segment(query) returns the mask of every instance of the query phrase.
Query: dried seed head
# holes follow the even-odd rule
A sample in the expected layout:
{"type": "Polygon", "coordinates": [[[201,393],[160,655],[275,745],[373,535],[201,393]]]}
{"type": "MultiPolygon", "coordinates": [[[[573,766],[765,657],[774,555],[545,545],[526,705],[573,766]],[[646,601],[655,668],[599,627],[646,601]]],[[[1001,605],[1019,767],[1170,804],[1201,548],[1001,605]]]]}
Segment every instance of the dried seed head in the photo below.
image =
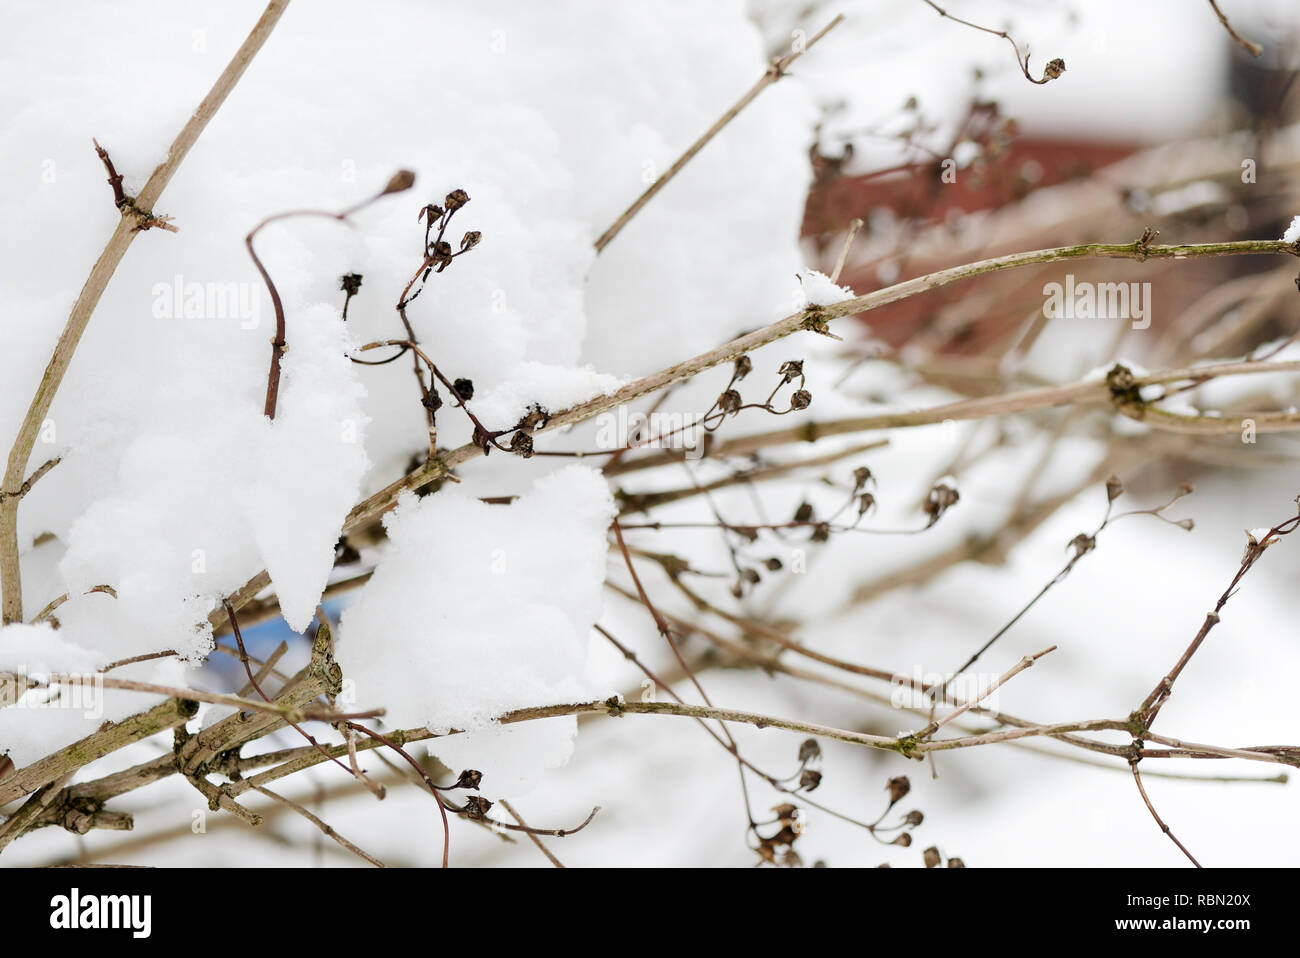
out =
{"type": "Polygon", "coordinates": [[[719,397],[717,405],[720,411],[725,415],[738,413],[743,403],[742,398],[738,391],[732,389],[728,389],[719,397]]]}
{"type": "Polygon", "coordinates": [[[962,858],[956,857],[949,857],[947,865],[948,868],[964,868],[966,867],[962,858]]]}
{"type": "Polygon", "coordinates": [[[363,278],[361,274],[355,273],[349,273],[343,275],[340,280],[341,284],[339,288],[349,296],[356,295],[361,287],[363,278]]]}
{"type": "Polygon", "coordinates": [[[912,837],[910,833],[904,832],[895,837],[891,843],[891,844],[903,847],[909,847],[912,843],[912,837]]]}
{"type": "Polygon", "coordinates": [[[523,458],[531,458],[534,453],[534,445],[532,436],[527,433],[522,431],[518,431],[512,437],[509,449],[511,452],[523,458]]]}
{"type": "Polygon", "coordinates": [[[741,380],[751,372],[753,367],[752,360],[746,355],[741,355],[734,361],[733,378],[736,381],[741,380]]]}
{"type": "Polygon", "coordinates": [[[811,403],[812,397],[809,391],[801,389],[797,391],[791,396],[790,405],[793,410],[801,410],[807,408],[811,403]]]}
{"type": "Polygon", "coordinates": [[[453,382],[453,391],[458,399],[464,402],[473,398],[474,390],[474,386],[472,380],[465,378],[459,378],[453,382]]]}
{"type": "Polygon", "coordinates": [[[923,860],[926,868],[933,868],[938,866],[942,860],[942,856],[936,847],[932,846],[923,851],[923,860]]]}
{"type": "Polygon", "coordinates": [[[390,178],[384,189],[379,195],[387,195],[406,191],[414,185],[415,181],[415,174],[409,170],[400,170],[390,178]]]}
{"type": "Polygon", "coordinates": [[[1106,480],[1106,489],[1109,502],[1113,502],[1125,492],[1123,484],[1117,476],[1113,475],[1106,480]]]}
{"type": "Polygon", "coordinates": [[[798,759],[802,765],[820,758],[822,753],[819,744],[815,738],[808,738],[801,743],[798,754],[798,759]]]}
{"type": "Polygon", "coordinates": [[[906,776],[897,776],[889,780],[886,787],[890,795],[890,804],[894,805],[910,792],[910,779],[906,776]]]}
{"type": "Polygon", "coordinates": [[[447,195],[444,202],[448,213],[453,212],[465,206],[470,200],[466,192],[462,189],[455,189],[447,195]]]}
{"type": "Polygon", "coordinates": [[[444,404],[435,388],[430,390],[423,398],[421,403],[425,408],[436,411],[444,404]]]}
{"type": "Polygon", "coordinates": [[[480,231],[467,231],[462,238],[460,247],[462,252],[470,250],[479,245],[482,235],[480,231]]]}
{"type": "Polygon", "coordinates": [[[1085,533],[1080,533],[1073,538],[1069,544],[1070,548],[1074,549],[1076,559],[1086,554],[1094,549],[1096,545],[1095,538],[1085,533]]]}
{"type": "Polygon", "coordinates": [[[854,491],[856,492],[864,488],[868,482],[874,482],[874,477],[870,467],[863,466],[855,469],[853,473],[854,483],[854,491]]]}
{"type": "Polygon", "coordinates": [[[814,515],[814,511],[812,505],[805,501],[795,510],[793,522],[803,523],[811,521],[814,515]]]}
{"type": "Polygon", "coordinates": [[[481,820],[485,818],[488,812],[494,803],[487,799],[477,795],[467,796],[465,811],[468,817],[472,820],[481,820]]]}
{"type": "Polygon", "coordinates": [[[874,497],[871,493],[865,492],[858,496],[858,516],[864,515],[876,506],[876,502],[874,497]]]}
{"type": "Polygon", "coordinates": [[[428,257],[432,265],[436,266],[439,273],[448,266],[452,261],[452,251],[449,243],[445,241],[436,241],[430,245],[428,257]]]}
{"type": "Polygon", "coordinates": [[[941,479],[930,489],[924,509],[929,518],[932,526],[948,509],[959,501],[959,494],[954,485],[948,479],[941,479]]]}
{"type": "Polygon", "coordinates": [[[810,792],[814,790],[820,785],[822,777],[822,773],[812,769],[806,769],[801,773],[800,780],[800,789],[810,792]]]}
{"type": "Polygon", "coordinates": [[[921,825],[924,819],[923,813],[919,810],[910,810],[904,817],[904,824],[910,827],[915,827],[921,825]]]}
{"type": "Polygon", "coordinates": [[[793,360],[784,362],[781,366],[778,371],[783,378],[783,383],[788,383],[797,378],[803,376],[803,360],[793,360]]]}
{"type": "Polygon", "coordinates": [[[775,557],[770,557],[763,561],[765,566],[769,571],[779,571],[783,568],[783,564],[779,558],[775,557]]]}
{"type": "Polygon", "coordinates": [[[1061,76],[1065,72],[1066,68],[1064,60],[1060,58],[1054,58],[1046,64],[1043,74],[1044,80],[1053,80],[1061,76]]]}
{"type": "Polygon", "coordinates": [[[779,805],[772,807],[771,811],[775,813],[779,821],[783,824],[791,824],[796,820],[799,809],[796,805],[789,803],[784,803],[779,805]]]}
{"type": "Polygon", "coordinates": [[[829,540],[831,532],[830,523],[822,522],[818,522],[814,527],[809,541],[817,543],[823,543],[829,540]]]}
{"type": "Polygon", "coordinates": [[[740,576],[743,581],[749,584],[756,584],[761,581],[761,577],[757,570],[747,567],[741,571],[740,576]]]}
{"type": "Polygon", "coordinates": [[[453,788],[478,789],[482,779],[482,775],[481,771],[470,769],[466,769],[461,772],[453,788]]]}

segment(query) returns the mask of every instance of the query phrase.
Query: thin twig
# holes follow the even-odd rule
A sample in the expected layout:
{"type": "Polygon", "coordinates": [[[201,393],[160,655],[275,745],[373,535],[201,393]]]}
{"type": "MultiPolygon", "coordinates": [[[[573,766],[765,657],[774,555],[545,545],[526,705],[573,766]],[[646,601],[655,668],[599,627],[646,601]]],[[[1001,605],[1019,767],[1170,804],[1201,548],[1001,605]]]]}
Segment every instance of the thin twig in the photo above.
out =
{"type": "Polygon", "coordinates": [[[332,827],[301,805],[273,791],[262,786],[253,786],[256,791],[266,795],[281,804],[289,808],[319,828],[321,832],[349,851],[355,854],[378,868],[386,867],[383,862],[363,850],[340,834],[332,827]]]}
{"type": "Polygon", "coordinates": [[[1220,9],[1216,0],[1209,0],[1210,5],[1225,29],[1234,42],[1253,57],[1260,57],[1264,50],[1260,44],[1250,41],[1241,36],[1233,27],[1220,9]]]}
{"type": "Polygon", "coordinates": [[[530,840],[556,868],[564,869],[564,865],[545,845],[536,834],[534,829],[530,828],[520,815],[507,800],[501,799],[499,803],[515,820],[530,840]]]}
{"type": "Polygon", "coordinates": [[[670,181],[722,130],[768,87],[782,79],[790,66],[831,30],[844,20],[843,15],[838,15],[802,45],[784,56],[773,60],[761,78],[661,175],[641,194],[595,242],[596,253],[600,254],[636,214],[670,181]]]}
{"type": "MultiPolygon", "coordinates": [[[[12,494],[19,488],[37,438],[79,342],[108,283],[133,240],[139,233],[137,217],[124,214],[94,266],[76,301],[11,447],[1,489],[12,494]]],[[[170,146],[163,161],[156,167],[134,202],[138,210],[150,211],[196,140],[238,82],[288,6],[289,0],[271,0],[256,25],[170,146]]],[[[17,498],[5,497],[0,504],[0,624],[22,622],[22,597],[17,535],[17,498]]]]}

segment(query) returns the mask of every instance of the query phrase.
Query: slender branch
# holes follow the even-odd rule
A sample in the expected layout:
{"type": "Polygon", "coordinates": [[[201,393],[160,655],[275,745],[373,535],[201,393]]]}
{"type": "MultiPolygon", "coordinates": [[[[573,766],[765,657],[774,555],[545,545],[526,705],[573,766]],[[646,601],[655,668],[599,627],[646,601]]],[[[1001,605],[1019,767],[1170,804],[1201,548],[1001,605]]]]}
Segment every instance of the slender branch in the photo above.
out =
{"type": "Polygon", "coordinates": [[[844,20],[843,15],[838,15],[803,44],[784,56],[773,60],[761,78],[663,173],[633,203],[594,243],[598,254],[602,252],[635,215],[670,181],[722,130],[768,87],[782,79],[790,66],[831,30],[844,20]]]}
{"type": "Polygon", "coordinates": [[[1146,807],[1161,830],[1198,869],[1202,867],[1192,854],[1174,834],[1171,829],[1158,814],[1150,800],[1143,785],[1136,761],[1131,764],[1132,776],[1146,807]]]}
{"type": "MultiPolygon", "coordinates": [[[[37,438],[79,342],[104,291],[139,229],[136,216],[123,215],[93,268],[74,305],[10,450],[1,490],[12,494],[18,489],[37,438]]],[[[172,143],[164,160],[153,172],[134,202],[139,210],[150,211],[200,134],[235,86],[272,31],[290,0],[272,0],[238,51],[172,143]]],[[[11,495],[0,501],[0,624],[22,622],[22,597],[17,532],[18,500],[11,495]]]]}
{"type": "MultiPolygon", "coordinates": [[[[687,379],[803,329],[854,314],[870,311],[942,286],[981,275],[1029,265],[1090,258],[1145,260],[1151,258],[1181,259],[1228,255],[1275,254],[1300,255],[1295,244],[1260,240],[1176,246],[1143,246],[1141,241],[1118,245],[1090,244],[1017,253],[942,270],[833,305],[793,314],[691,359],[685,360],[613,391],[556,413],[533,432],[541,433],[578,423],[687,379]]],[[[1088,381],[996,397],[968,400],[917,411],[845,420],[840,431],[896,428],[937,423],[945,419],[972,418],[1082,402],[1107,403],[1113,398],[1104,381],[1088,381]]],[[[353,532],[392,508],[402,492],[418,489],[450,475],[456,467],[483,455],[483,449],[474,441],[432,458],[356,505],[344,520],[343,533],[353,532]]],[[[1135,377],[1135,386],[1239,374],[1289,371],[1300,368],[1300,363],[1245,363],[1205,366],[1135,377]]],[[[271,583],[264,569],[228,597],[238,610],[271,583]]],[[[224,614],[214,613],[210,620],[215,625],[224,620],[224,614]]],[[[824,424],[814,424],[819,434],[826,434],[824,424]]]]}
{"type": "Polygon", "coordinates": [[[563,864],[545,845],[539,838],[534,829],[530,828],[520,815],[507,800],[501,799],[500,804],[515,820],[531,841],[548,860],[557,868],[565,868],[563,864]]]}
{"type": "Polygon", "coordinates": [[[1216,0],[1209,0],[1210,5],[1221,23],[1234,42],[1253,57],[1260,57],[1264,50],[1260,44],[1250,41],[1241,36],[1232,26],[1227,18],[1220,9],[1216,0]]]}
{"type": "Polygon", "coordinates": [[[264,794],[295,812],[316,826],[327,836],[344,848],[360,857],[378,868],[386,867],[383,862],[368,853],[341,835],[332,827],[301,805],[271,790],[261,786],[253,786],[257,791],[264,794]]]}

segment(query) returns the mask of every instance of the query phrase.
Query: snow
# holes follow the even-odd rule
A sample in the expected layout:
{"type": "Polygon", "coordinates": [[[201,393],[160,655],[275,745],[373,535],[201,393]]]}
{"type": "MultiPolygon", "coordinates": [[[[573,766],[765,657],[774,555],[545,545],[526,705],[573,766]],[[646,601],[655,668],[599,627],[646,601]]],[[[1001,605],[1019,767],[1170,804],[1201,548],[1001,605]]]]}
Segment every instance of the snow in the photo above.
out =
{"type": "Polygon", "coordinates": [[[850,287],[837,285],[829,277],[814,269],[804,268],[797,274],[805,306],[828,306],[854,298],[856,295],[850,287]]]}
{"type": "MultiPolygon", "coordinates": [[[[292,7],[157,203],[180,232],[140,234],[100,301],[34,451],[30,468],[58,455],[63,459],[26,497],[19,516],[26,605],[35,610],[67,591],[58,617],[64,639],[113,659],[170,649],[194,663],[213,647],[207,618],[224,596],[267,567],[291,629],[306,629],[329,577],[342,518],[360,498],[397,478],[428,440],[408,362],[368,368],[347,362],[361,343],[403,335],[393,305],[419,259],[418,207],[461,187],[471,196],[448,235],[481,230],[482,244],[437,276],[407,311],[417,336],[449,378],[475,382],[470,408],[491,428],[507,428],[535,404],[551,412],[612,391],[627,381],[783,314],[810,172],[806,152],[815,113],[798,81],[779,83],[716,138],[597,259],[592,242],[766,67],[761,37],[734,0],[702,8],[682,1],[649,8],[571,2],[546,10],[505,3],[451,11],[358,8],[340,1],[292,7]],[[263,217],[288,209],[341,209],[373,193],[400,166],[417,172],[416,189],[368,207],[348,223],[297,217],[260,231],[256,246],[286,305],[288,342],[276,421],[262,418],[273,310],[242,239],[263,217]],[[577,19],[602,35],[637,37],[636,57],[613,45],[582,45],[583,56],[556,58],[577,19]],[[343,324],[338,277],[354,270],[365,278],[343,324]],[[427,91],[429,36],[464,38],[439,46],[437,94],[427,91]],[[385,36],[383,50],[358,54],[356,36],[385,36]]],[[[183,10],[145,2],[133,43],[153,51],[147,63],[125,64],[114,44],[95,44],[50,70],[54,14],[38,2],[16,6],[0,88],[13,92],[35,73],[48,78],[39,105],[6,93],[0,171],[16,183],[40,174],[38,189],[14,192],[9,210],[32,225],[4,261],[8,304],[0,353],[0,446],[14,436],[76,292],[117,218],[90,137],[97,137],[135,192],[262,9],[251,1],[183,10]]],[[[121,18],[92,4],[79,13],[86,35],[119,36],[121,18]]],[[[439,439],[448,448],[469,440],[469,420],[448,405],[439,415],[439,439]]],[[[176,676],[169,666],[145,663],[129,672],[143,679],[176,676]]],[[[496,455],[484,473],[522,475],[496,455]]],[[[528,463],[533,478],[557,465],[541,458],[528,463]]]]}
{"type": "Polygon", "coordinates": [[[48,624],[31,625],[15,624],[0,628],[0,671],[45,678],[52,674],[90,673],[96,671],[103,663],[102,658],[95,653],[66,641],[48,624]]]}
{"type": "Polygon", "coordinates": [[[1300,241],[1300,215],[1296,215],[1281,238],[1283,242],[1290,243],[1295,243],[1300,241]]]}
{"type": "MultiPolygon", "coordinates": [[[[589,629],[600,613],[608,525],[614,513],[612,496],[598,471],[574,464],[542,478],[511,505],[488,505],[457,488],[421,500],[407,494],[386,522],[391,545],[360,598],[342,617],[337,657],[361,707],[385,706],[390,727],[481,732],[510,709],[585,700],[610,693],[592,682],[586,670],[589,629]]],[[[526,776],[529,765],[559,764],[567,755],[576,726],[571,718],[522,732],[510,729],[450,738],[430,746],[435,755],[472,758],[483,772],[509,767],[512,781],[526,776]]]]}

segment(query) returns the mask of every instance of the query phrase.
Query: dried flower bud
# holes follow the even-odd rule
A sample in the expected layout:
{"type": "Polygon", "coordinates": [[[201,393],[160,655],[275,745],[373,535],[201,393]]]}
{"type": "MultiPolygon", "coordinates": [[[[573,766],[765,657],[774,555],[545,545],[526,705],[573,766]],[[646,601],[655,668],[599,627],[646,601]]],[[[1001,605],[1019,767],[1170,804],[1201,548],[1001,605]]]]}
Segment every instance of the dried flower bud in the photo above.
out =
{"type": "Polygon", "coordinates": [[[517,431],[512,437],[509,450],[522,458],[531,458],[534,453],[534,444],[532,436],[523,431],[517,431]]]}
{"type": "Polygon", "coordinates": [[[349,273],[343,275],[340,280],[341,284],[340,289],[346,293],[349,297],[357,294],[362,284],[363,275],[356,273],[349,273]]]}
{"type": "Polygon", "coordinates": [[[430,390],[422,399],[421,404],[426,408],[436,412],[441,407],[443,403],[436,389],[436,388],[430,390]]]}
{"type": "Polygon", "coordinates": [[[814,790],[820,785],[822,777],[822,773],[812,769],[806,769],[801,773],[800,780],[800,788],[806,791],[810,792],[814,790]]]}
{"type": "Polygon", "coordinates": [[[415,179],[415,174],[409,170],[400,170],[390,178],[384,189],[379,195],[387,195],[406,191],[414,185],[415,179]]]}
{"type": "Polygon", "coordinates": [[[753,366],[752,361],[747,355],[741,355],[734,361],[733,378],[736,381],[743,380],[752,370],[753,366]]]}
{"type": "Polygon", "coordinates": [[[947,868],[966,868],[963,859],[956,857],[950,857],[947,864],[947,868]]]}
{"type": "Polygon", "coordinates": [[[481,771],[470,769],[466,769],[461,772],[453,788],[479,789],[482,777],[481,771]]]}
{"type": "Polygon", "coordinates": [[[543,428],[549,423],[551,417],[549,411],[538,403],[528,405],[525,415],[515,428],[531,430],[543,428]]]}
{"type": "Polygon", "coordinates": [[[432,265],[436,265],[438,273],[444,270],[452,261],[452,253],[450,245],[445,241],[436,241],[430,245],[428,257],[432,265]]]}
{"type": "Polygon", "coordinates": [[[783,568],[783,564],[779,558],[775,557],[770,557],[763,561],[765,566],[769,571],[779,571],[783,568]]]}
{"type": "Polygon", "coordinates": [[[470,250],[476,247],[480,243],[482,236],[480,231],[467,231],[462,238],[460,248],[462,252],[470,250]]]}
{"type": "Polygon", "coordinates": [[[747,567],[741,571],[740,576],[743,581],[750,584],[756,584],[760,582],[761,577],[757,570],[747,567]]]}
{"type": "Polygon", "coordinates": [[[472,380],[465,378],[459,378],[453,382],[453,391],[457,398],[463,402],[472,399],[474,392],[474,386],[472,380]]]}
{"type": "Polygon", "coordinates": [[[717,404],[720,411],[725,415],[738,413],[743,403],[742,397],[737,390],[729,389],[720,395],[717,404]]]}
{"type": "Polygon", "coordinates": [[[938,866],[942,860],[942,856],[936,847],[932,846],[923,851],[923,860],[926,868],[933,868],[938,866]]]}
{"type": "Polygon", "coordinates": [[[432,204],[427,204],[420,212],[417,216],[417,221],[422,221],[426,220],[430,225],[442,218],[445,212],[442,207],[432,204]]]}
{"type": "Polygon", "coordinates": [[[805,501],[795,510],[793,522],[802,523],[809,522],[814,517],[814,511],[812,505],[805,501]]]}
{"type": "Polygon", "coordinates": [[[1069,542],[1069,547],[1074,549],[1076,559],[1086,554],[1094,549],[1096,545],[1095,538],[1085,533],[1080,533],[1069,542]]]}
{"type": "Polygon", "coordinates": [[[856,492],[864,488],[868,482],[874,482],[874,477],[870,467],[863,466],[855,469],[853,473],[854,483],[854,491],[856,492]]]}
{"type": "Polygon", "coordinates": [[[815,738],[808,738],[801,743],[798,754],[798,758],[801,764],[805,764],[812,761],[820,758],[822,753],[819,744],[815,738]]]}
{"type": "Polygon", "coordinates": [[[1113,475],[1106,480],[1106,489],[1109,502],[1113,502],[1125,492],[1123,484],[1117,476],[1113,475]]]}
{"type": "Polygon", "coordinates": [[[803,375],[803,360],[784,361],[778,371],[783,378],[783,383],[788,383],[803,375]]]}
{"type": "Polygon", "coordinates": [[[801,410],[806,408],[811,404],[812,398],[811,394],[808,390],[801,389],[792,394],[790,401],[790,408],[796,410],[801,410]]]}
{"type": "Polygon", "coordinates": [[[875,508],[876,501],[873,495],[869,492],[865,492],[858,496],[858,516],[864,515],[869,511],[875,508]]]}
{"type": "Polygon", "coordinates": [[[466,798],[465,812],[471,820],[481,820],[485,818],[488,812],[494,803],[487,799],[477,795],[473,795],[466,798]]]}
{"type": "Polygon", "coordinates": [[[905,814],[903,821],[909,827],[916,827],[923,823],[924,815],[920,810],[911,810],[905,814]]]}
{"type": "Polygon", "coordinates": [[[958,502],[960,497],[954,486],[947,480],[941,478],[931,489],[928,494],[924,509],[932,525],[952,506],[958,502]]]}
{"type": "Polygon", "coordinates": [[[910,792],[910,779],[906,776],[900,776],[889,779],[886,787],[890,795],[890,802],[891,806],[899,801],[910,792]]]}
{"type": "Polygon", "coordinates": [[[829,523],[823,522],[819,522],[814,527],[809,541],[817,543],[823,543],[829,541],[831,530],[829,523]]]}
{"type": "Polygon", "coordinates": [[[1065,72],[1066,68],[1064,60],[1060,58],[1054,58],[1045,65],[1043,76],[1045,81],[1049,81],[1058,78],[1065,72]]]}
{"type": "Polygon", "coordinates": [[[783,824],[791,824],[795,819],[798,812],[798,806],[790,803],[784,803],[772,807],[771,811],[775,813],[779,821],[783,824]]]}
{"type": "Polygon", "coordinates": [[[896,845],[902,847],[909,847],[912,843],[912,837],[910,833],[904,832],[895,837],[890,844],[896,845]]]}
{"type": "Polygon", "coordinates": [[[463,189],[455,189],[447,195],[444,202],[448,213],[453,212],[461,208],[471,200],[463,189]]]}
{"type": "Polygon", "coordinates": [[[1132,371],[1120,363],[1115,363],[1107,373],[1107,383],[1113,395],[1119,398],[1127,398],[1133,392],[1136,381],[1132,371]]]}

